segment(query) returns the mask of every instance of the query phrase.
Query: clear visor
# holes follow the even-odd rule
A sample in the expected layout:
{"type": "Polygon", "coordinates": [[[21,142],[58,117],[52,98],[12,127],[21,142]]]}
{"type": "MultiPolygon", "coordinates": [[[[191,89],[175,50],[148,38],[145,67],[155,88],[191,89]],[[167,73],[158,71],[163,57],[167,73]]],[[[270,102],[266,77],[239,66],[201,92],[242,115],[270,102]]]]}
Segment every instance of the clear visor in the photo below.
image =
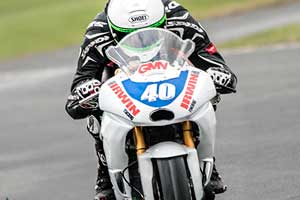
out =
{"type": "MultiPolygon", "coordinates": [[[[116,41],[121,41],[124,37],[130,33],[131,33],[137,30],[142,29],[142,28],[122,28],[118,26],[113,24],[110,20],[108,20],[109,24],[111,30],[114,35],[116,41]]],[[[164,15],[161,20],[149,26],[143,28],[165,28],[166,23],[166,19],[167,19],[166,15],[164,15]]]]}

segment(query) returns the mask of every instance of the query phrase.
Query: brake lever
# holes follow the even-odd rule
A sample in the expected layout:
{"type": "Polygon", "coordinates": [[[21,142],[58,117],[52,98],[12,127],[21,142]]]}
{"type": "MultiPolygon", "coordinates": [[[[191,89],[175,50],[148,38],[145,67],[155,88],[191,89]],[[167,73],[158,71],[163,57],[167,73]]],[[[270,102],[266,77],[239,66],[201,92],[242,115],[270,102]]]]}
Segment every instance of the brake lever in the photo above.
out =
{"type": "Polygon", "coordinates": [[[78,104],[80,105],[85,103],[97,96],[99,95],[99,92],[95,92],[95,93],[79,101],[78,104]]]}
{"type": "Polygon", "coordinates": [[[99,95],[99,92],[97,92],[79,101],[75,101],[70,104],[71,107],[79,106],[87,102],[95,97],[99,95]]]}

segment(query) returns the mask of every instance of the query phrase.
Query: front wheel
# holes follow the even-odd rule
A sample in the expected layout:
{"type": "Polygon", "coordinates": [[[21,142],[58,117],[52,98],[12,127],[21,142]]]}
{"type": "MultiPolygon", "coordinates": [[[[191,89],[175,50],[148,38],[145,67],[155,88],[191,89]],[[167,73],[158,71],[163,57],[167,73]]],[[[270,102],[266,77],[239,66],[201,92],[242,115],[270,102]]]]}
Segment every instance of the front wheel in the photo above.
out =
{"type": "Polygon", "coordinates": [[[189,173],[186,166],[185,157],[171,157],[173,158],[158,159],[154,159],[153,162],[154,170],[155,174],[153,184],[154,191],[155,195],[155,199],[164,200],[194,200],[191,182],[190,183],[190,178],[189,173]]]}

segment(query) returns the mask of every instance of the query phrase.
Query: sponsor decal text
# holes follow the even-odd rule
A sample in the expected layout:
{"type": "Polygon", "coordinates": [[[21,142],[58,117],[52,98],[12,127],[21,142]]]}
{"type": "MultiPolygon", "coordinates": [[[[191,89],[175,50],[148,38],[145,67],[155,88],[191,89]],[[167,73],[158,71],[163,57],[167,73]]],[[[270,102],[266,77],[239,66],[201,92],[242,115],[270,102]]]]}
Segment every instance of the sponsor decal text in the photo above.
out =
{"type": "Polygon", "coordinates": [[[169,64],[169,62],[160,60],[161,61],[158,61],[146,63],[140,66],[138,70],[139,73],[142,74],[146,73],[153,70],[166,70],[169,64]]]}
{"type": "Polygon", "coordinates": [[[118,83],[114,82],[113,82],[108,85],[117,96],[119,100],[120,98],[121,103],[127,108],[124,111],[125,114],[131,119],[132,119],[140,113],[140,111],[136,106],[131,99],[120,86],[118,83]]]}
{"type": "Polygon", "coordinates": [[[192,111],[194,107],[196,102],[192,99],[195,91],[196,86],[199,76],[199,72],[192,72],[188,81],[187,86],[183,99],[181,103],[181,107],[191,112],[192,111]]]}
{"type": "Polygon", "coordinates": [[[145,14],[143,15],[136,15],[129,18],[129,22],[132,23],[138,23],[147,21],[149,18],[149,16],[145,14]]]}

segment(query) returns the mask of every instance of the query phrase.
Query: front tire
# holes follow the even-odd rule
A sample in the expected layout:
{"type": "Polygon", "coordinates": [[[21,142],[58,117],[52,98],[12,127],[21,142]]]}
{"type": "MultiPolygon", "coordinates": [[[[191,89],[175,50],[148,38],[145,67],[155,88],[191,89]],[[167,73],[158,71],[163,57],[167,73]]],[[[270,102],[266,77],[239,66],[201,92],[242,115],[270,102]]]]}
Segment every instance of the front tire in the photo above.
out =
{"type": "Polygon", "coordinates": [[[192,193],[191,187],[190,180],[186,166],[184,157],[172,157],[174,158],[157,159],[153,160],[153,164],[155,173],[153,188],[154,187],[155,194],[155,199],[166,200],[194,200],[192,193]]]}

